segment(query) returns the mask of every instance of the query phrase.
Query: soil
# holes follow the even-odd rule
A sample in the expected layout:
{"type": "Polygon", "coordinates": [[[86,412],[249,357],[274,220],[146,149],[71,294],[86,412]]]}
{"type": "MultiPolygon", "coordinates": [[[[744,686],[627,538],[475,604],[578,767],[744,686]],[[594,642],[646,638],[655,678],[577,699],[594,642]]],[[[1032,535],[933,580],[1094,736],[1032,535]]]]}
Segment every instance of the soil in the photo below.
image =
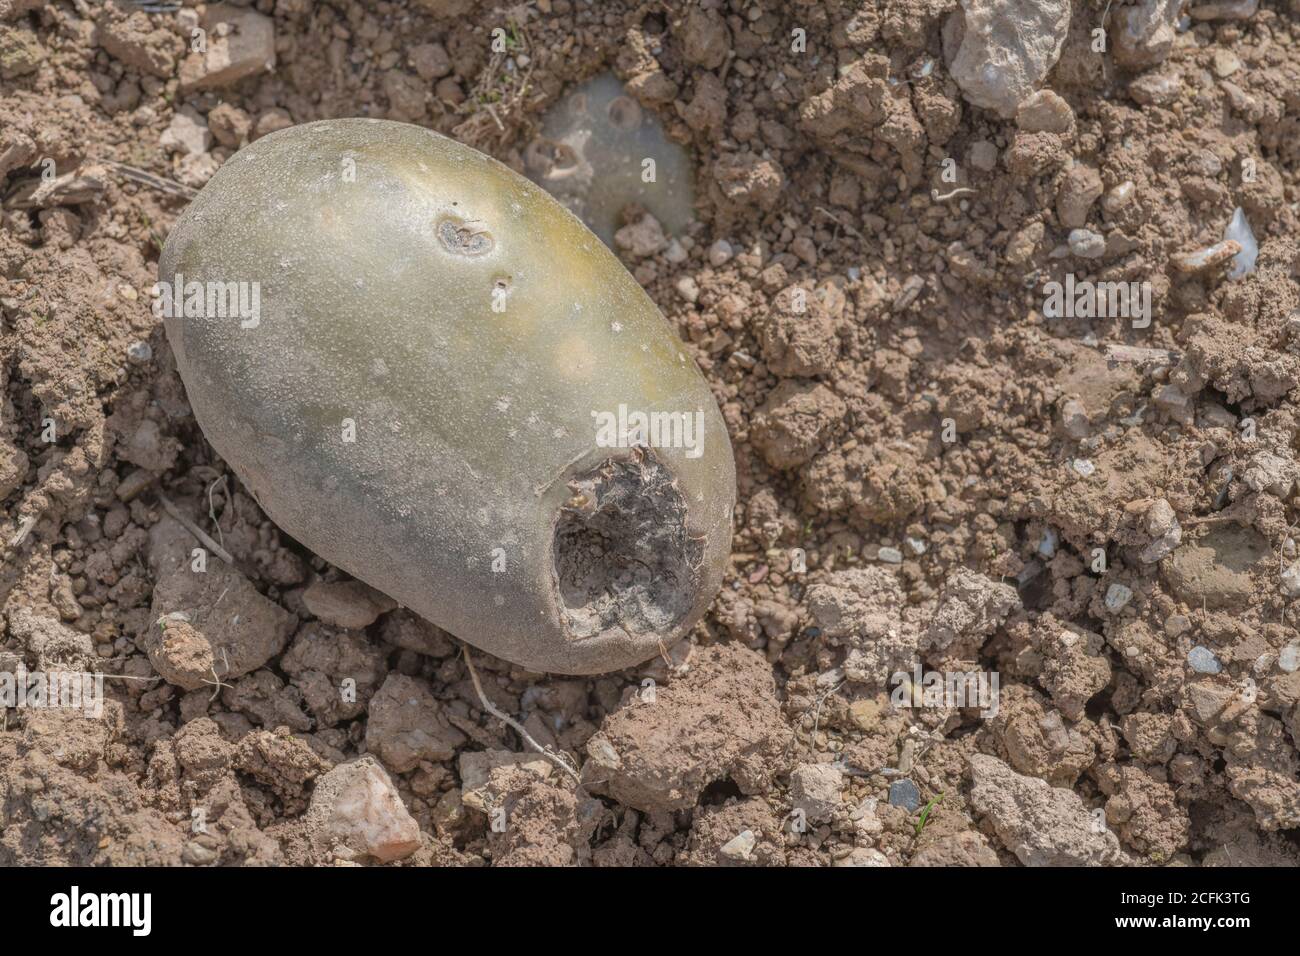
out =
{"type": "Polygon", "coordinates": [[[103,674],[103,712],[14,706],[0,712],[0,864],[723,865],[1297,865],[1300,861],[1300,496],[1300,1],[1164,3],[1045,2],[1014,78],[990,85],[961,10],[997,14],[996,0],[702,0],[532,0],[509,8],[475,0],[249,0],[223,4],[0,0],[0,611],[0,669],[103,674]],[[551,106],[607,71],[693,158],[695,219],[676,233],[633,204],[620,212],[631,239],[615,245],[709,379],[731,433],[740,487],[731,572],[706,618],[684,642],[638,669],[580,680],[535,674],[479,653],[322,562],[272,525],[198,431],[150,296],[162,242],[190,196],[242,146],[286,125],[346,115],[403,119],[455,137],[520,170],[551,106]],[[1150,320],[1047,308],[1045,288],[1074,280],[1149,284],[1150,320]],[[894,673],[996,674],[993,704],[898,692],[894,673]],[[1235,243],[1216,247],[1239,208],[1259,243],[1252,271],[1235,243]],[[230,560],[201,545],[187,523],[215,541],[230,560]]]}

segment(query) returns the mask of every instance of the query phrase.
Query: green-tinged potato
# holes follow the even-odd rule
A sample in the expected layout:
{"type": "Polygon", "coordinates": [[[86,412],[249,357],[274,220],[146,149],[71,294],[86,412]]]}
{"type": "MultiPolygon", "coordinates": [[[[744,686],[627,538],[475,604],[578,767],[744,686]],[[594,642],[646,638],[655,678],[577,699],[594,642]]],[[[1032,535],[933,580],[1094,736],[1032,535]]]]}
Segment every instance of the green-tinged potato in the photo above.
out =
{"type": "Polygon", "coordinates": [[[699,619],[720,585],[729,552],[735,481],[732,453],[722,417],[703,378],[647,295],[599,240],[545,192],[487,156],[417,126],[348,118],[296,126],[263,138],[231,157],[182,215],[163,250],[155,299],[199,425],[272,519],[289,534],[331,562],[468,642],[531,670],[579,674],[605,672],[641,662],[677,640],[699,619]]]}

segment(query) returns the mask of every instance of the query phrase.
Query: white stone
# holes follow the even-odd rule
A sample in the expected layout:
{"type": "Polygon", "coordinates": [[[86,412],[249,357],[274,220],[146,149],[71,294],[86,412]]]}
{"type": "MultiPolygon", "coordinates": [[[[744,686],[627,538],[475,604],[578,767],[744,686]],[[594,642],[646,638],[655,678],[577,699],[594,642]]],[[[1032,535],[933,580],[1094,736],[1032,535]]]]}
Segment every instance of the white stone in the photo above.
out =
{"type": "Polygon", "coordinates": [[[170,152],[178,152],[189,155],[206,153],[211,146],[212,137],[205,119],[193,107],[183,106],[173,114],[171,122],[160,138],[160,146],[170,152]]]}
{"type": "Polygon", "coordinates": [[[1100,258],[1105,253],[1106,243],[1104,236],[1092,230],[1084,228],[1080,228],[1070,231],[1068,238],[1068,243],[1071,253],[1079,258],[1090,259],[1100,258]]]}
{"type": "Polygon", "coordinates": [[[256,11],[227,4],[208,6],[203,25],[207,31],[205,52],[192,52],[181,65],[179,76],[181,91],[229,86],[248,76],[274,69],[276,58],[273,20],[256,11]]]}
{"type": "Polygon", "coordinates": [[[695,303],[698,299],[700,290],[695,279],[689,276],[684,276],[675,283],[675,288],[679,295],[688,302],[695,303]]]}
{"type": "Polygon", "coordinates": [[[1183,4],[1182,0],[1142,0],[1138,5],[1117,10],[1112,33],[1116,60],[1129,69],[1145,69],[1157,65],[1170,55],[1177,33],[1176,29],[1183,4]]]}
{"type": "Polygon", "coordinates": [[[1123,584],[1115,583],[1110,585],[1104,599],[1105,606],[1113,613],[1117,613],[1125,607],[1132,598],[1133,592],[1130,588],[1123,584]]]}
{"type": "Polygon", "coordinates": [[[1020,103],[1032,94],[1058,60],[1071,18],[1071,6],[1068,0],[1040,0],[1031,4],[1016,0],[962,0],[962,10],[952,14],[944,26],[944,46],[949,55],[950,72],[968,100],[975,105],[992,110],[1007,119],[1014,118],[1020,103]]]}
{"type": "Polygon", "coordinates": [[[1297,561],[1281,572],[1280,578],[1282,591],[1289,597],[1300,597],[1300,561],[1297,561]]]}
{"type": "Polygon", "coordinates": [[[403,803],[388,774],[372,756],[364,755],[356,760],[336,766],[317,781],[306,817],[306,826],[312,839],[333,850],[337,857],[347,860],[369,857],[385,863],[407,857],[420,847],[421,839],[419,827],[403,803]]]}
{"type": "Polygon", "coordinates": [[[746,829],[722,846],[719,852],[727,858],[745,861],[750,860],[757,841],[756,835],[750,830],[746,829]]]}
{"type": "Polygon", "coordinates": [[[801,764],[792,771],[790,781],[790,792],[794,809],[803,812],[807,821],[811,823],[824,823],[829,821],[841,804],[840,792],[843,786],[843,771],[831,764],[801,764]]]}
{"type": "Polygon", "coordinates": [[[855,848],[848,855],[833,861],[832,865],[836,867],[890,867],[891,863],[883,853],[873,848],[855,848]]]}
{"type": "Polygon", "coordinates": [[[729,261],[734,255],[734,251],[732,246],[726,239],[718,239],[709,247],[708,254],[708,259],[711,265],[715,267],[720,267],[729,261]]]}

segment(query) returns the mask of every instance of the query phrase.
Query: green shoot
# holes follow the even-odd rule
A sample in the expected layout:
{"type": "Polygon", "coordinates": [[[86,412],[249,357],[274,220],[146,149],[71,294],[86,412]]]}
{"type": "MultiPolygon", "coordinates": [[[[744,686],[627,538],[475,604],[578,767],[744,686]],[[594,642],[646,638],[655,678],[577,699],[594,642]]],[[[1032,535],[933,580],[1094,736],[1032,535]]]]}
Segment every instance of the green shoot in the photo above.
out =
{"type": "Polygon", "coordinates": [[[942,801],[944,794],[942,791],[937,797],[931,799],[923,810],[919,820],[915,826],[915,833],[919,837],[927,823],[932,808],[942,801]]]}

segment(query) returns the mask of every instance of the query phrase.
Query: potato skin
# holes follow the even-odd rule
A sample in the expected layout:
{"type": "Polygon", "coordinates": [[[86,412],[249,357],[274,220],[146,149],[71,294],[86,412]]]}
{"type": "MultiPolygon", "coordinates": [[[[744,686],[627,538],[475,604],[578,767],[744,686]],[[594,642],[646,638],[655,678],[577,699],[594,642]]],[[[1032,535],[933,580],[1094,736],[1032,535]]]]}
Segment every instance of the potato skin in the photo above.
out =
{"type": "Polygon", "coordinates": [[[160,283],[258,283],[260,315],[255,323],[235,317],[163,317],[197,421],[209,440],[280,528],[332,563],[468,642],[532,671],[590,675],[638,664],[682,636],[700,617],[719,588],[729,555],[736,473],[726,427],[705,381],[647,295],[599,240],[540,188],[477,151],[414,125],[350,118],[311,123],[274,133],[241,150],[223,166],[175,224],[159,262],[160,283]],[[574,495],[569,482],[610,459],[625,459],[635,451],[597,447],[593,412],[619,408],[703,413],[703,454],[693,458],[684,448],[652,449],[685,502],[684,529],[703,554],[682,596],[685,613],[665,632],[615,625],[581,638],[568,627],[552,552],[557,520],[574,495]],[[355,441],[344,441],[345,418],[355,423],[355,441]]]}

